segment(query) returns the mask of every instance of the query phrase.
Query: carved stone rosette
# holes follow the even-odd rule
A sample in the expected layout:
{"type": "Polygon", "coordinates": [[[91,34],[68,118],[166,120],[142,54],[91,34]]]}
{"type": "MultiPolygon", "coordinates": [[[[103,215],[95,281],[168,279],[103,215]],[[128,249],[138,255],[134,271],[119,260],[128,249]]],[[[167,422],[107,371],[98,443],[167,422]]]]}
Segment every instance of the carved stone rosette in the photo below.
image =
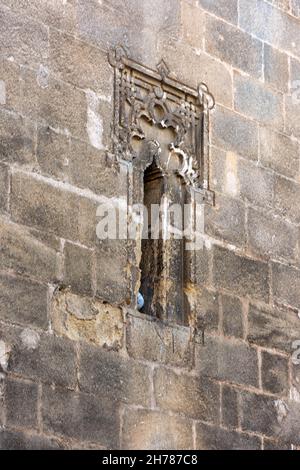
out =
{"type": "Polygon", "coordinates": [[[163,60],[157,65],[157,71],[147,68],[128,58],[124,49],[120,46],[109,53],[109,61],[115,71],[113,142],[113,153],[117,161],[133,162],[141,157],[141,153],[138,147],[138,143],[152,143],[156,148],[155,156],[156,162],[164,174],[168,174],[171,170],[181,176],[186,184],[201,194],[204,201],[213,204],[214,199],[213,194],[209,189],[209,154],[208,150],[209,112],[214,106],[215,102],[206,85],[201,82],[197,90],[183,84],[171,78],[169,69],[163,60]],[[169,137],[163,138],[164,148],[158,137],[164,129],[169,137]],[[149,127],[154,128],[154,132],[148,133],[149,127]],[[170,165],[170,160],[176,163],[170,165]]]}

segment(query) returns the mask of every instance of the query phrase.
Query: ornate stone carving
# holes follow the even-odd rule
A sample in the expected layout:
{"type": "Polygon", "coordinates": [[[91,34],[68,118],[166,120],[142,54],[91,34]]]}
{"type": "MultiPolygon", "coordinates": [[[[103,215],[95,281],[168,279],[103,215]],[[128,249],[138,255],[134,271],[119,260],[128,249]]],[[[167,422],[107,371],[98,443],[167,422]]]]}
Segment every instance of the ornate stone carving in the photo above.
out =
{"type": "MultiPolygon", "coordinates": [[[[115,70],[113,141],[113,153],[118,161],[124,161],[132,162],[140,156],[135,144],[148,139],[154,141],[153,137],[147,135],[147,130],[150,126],[161,130],[168,129],[171,136],[167,146],[167,159],[163,152],[158,152],[161,166],[167,174],[170,159],[175,158],[179,166],[175,169],[171,164],[172,171],[176,171],[183,179],[186,184],[203,193],[203,199],[213,203],[213,193],[209,191],[208,176],[208,124],[209,112],[214,106],[214,99],[205,84],[201,83],[197,90],[191,88],[172,78],[168,67],[163,60],[157,65],[157,72],[129,59],[124,49],[119,46],[109,53],[109,61],[115,70]]],[[[161,145],[159,138],[154,137],[161,145]]]]}

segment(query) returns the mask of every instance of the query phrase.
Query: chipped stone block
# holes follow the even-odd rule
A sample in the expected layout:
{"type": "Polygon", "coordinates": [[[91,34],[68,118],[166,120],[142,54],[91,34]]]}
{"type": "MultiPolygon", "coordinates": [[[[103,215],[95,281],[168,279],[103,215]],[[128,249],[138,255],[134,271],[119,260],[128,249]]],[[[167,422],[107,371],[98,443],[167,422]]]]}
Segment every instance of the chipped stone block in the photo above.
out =
{"type": "Polygon", "coordinates": [[[109,349],[119,349],[122,345],[123,341],[124,327],[122,309],[105,304],[88,297],[82,297],[67,291],[57,291],[52,299],[51,314],[54,329],[57,334],[64,336],[76,341],[81,340],[90,342],[109,349]]]}
{"type": "Polygon", "coordinates": [[[167,450],[172,449],[176,450],[193,449],[192,422],[180,416],[165,414],[160,411],[144,410],[133,409],[127,408],[123,418],[123,427],[121,449],[156,450],[167,450]]]}

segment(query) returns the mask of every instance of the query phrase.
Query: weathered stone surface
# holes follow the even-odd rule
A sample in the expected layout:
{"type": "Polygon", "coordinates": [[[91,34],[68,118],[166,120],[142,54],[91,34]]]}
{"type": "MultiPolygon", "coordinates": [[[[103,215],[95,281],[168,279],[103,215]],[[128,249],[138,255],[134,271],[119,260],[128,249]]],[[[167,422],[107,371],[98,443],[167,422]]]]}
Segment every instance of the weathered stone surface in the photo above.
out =
{"type": "Polygon", "coordinates": [[[111,100],[113,89],[113,70],[110,66],[107,59],[107,54],[97,48],[80,41],[74,39],[68,35],[58,31],[52,30],[50,33],[50,57],[49,61],[51,70],[58,78],[83,89],[90,89],[99,94],[108,100],[111,100]]]}
{"type": "Polygon", "coordinates": [[[214,291],[209,290],[205,288],[195,288],[191,286],[185,291],[189,302],[191,311],[195,319],[196,324],[194,326],[203,331],[214,331],[218,330],[219,322],[219,309],[218,294],[214,291]]]}
{"type": "Polygon", "coordinates": [[[129,284],[127,275],[128,265],[128,248],[129,246],[126,240],[99,240],[96,252],[96,292],[97,296],[106,301],[119,304],[126,302],[126,303],[130,303],[130,297],[129,284]],[[105,271],[105,277],[102,275],[105,271]]]}
{"type": "Polygon", "coordinates": [[[98,348],[87,345],[82,345],[81,351],[80,370],[80,376],[79,380],[81,389],[86,392],[97,394],[101,399],[109,401],[112,405],[117,406],[122,403],[137,404],[135,405],[149,406],[150,402],[150,380],[149,375],[150,371],[149,367],[129,359],[125,359],[113,352],[106,352],[98,348]]]}
{"type": "Polygon", "coordinates": [[[244,433],[240,433],[235,431],[230,431],[200,423],[196,424],[196,448],[200,450],[229,450],[227,449],[236,450],[261,450],[261,441],[259,437],[248,435],[244,433]]]}
{"type": "Polygon", "coordinates": [[[274,205],[277,211],[284,217],[285,217],[294,223],[300,223],[300,206],[295,202],[300,200],[300,185],[290,180],[280,177],[275,178],[274,197],[274,205]]]}
{"type": "Polygon", "coordinates": [[[196,369],[202,376],[204,375],[218,380],[258,387],[258,359],[256,350],[249,347],[242,343],[237,343],[218,337],[212,337],[206,336],[205,343],[196,345],[196,369]]]}
{"type": "Polygon", "coordinates": [[[47,328],[47,288],[41,284],[18,277],[16,277],[9,275],[1,274],[0,277],[0,316],[2,320],[25,325],[43,328],[47,328]]]}
{"type": "Polygon", "coordinates": [[[238,338],[243,338],[244,330],[244,322],[243,305],[239,299],[234,297],[222,295],[222,304],[223,332],[225,336],[232,336],[238,338]]]}
{"type": "Polygon", "coordinates": [[[2,268],[12,270],[20,274],[24,274],[46,281],[50,281],[54,282],[58,277],[58,254],[55,246],[53,246],[49,240],[41,239],[37,233],[19,225],[12,223],[4,218],[0,218],[0,260],[2,268]]]}
{"type": "Polygon", "coordinates": [[[0,132],[1,136],[0,147],[0,158],[3,162],[34,166],[35,162],[34,152],[35,130],[35,126],[27,120],[9,111],[0,109],[0,132]]]}
{"type": "Polygon", "coordinates": [[[255,253],[274,258],[284,258],[290,260],[295,259],[297,254],[298,232],[298,228],[278,218],[274,218],[273,216],[250,208],[248,212],[248,242],[251,250],[255,253]]]}
{"type": "Polygon", "coordinates": [[[43,230],[67,239],[89,245],[95,243],[96,237],[96,213],[97,205],[103,200],[98,200],[90,195],[79,191],[74,187],[67,186],[62,183],[56,183],[52,180],[28,173],[14,172],[12,176],[11,195],[11,208],[12,216],[14,220],[43,230]]]}
{"type": "Polygon", "coordinates": [[[238,170],[237,174],[240,187],[240,193],[241,197],[253,204],[265,207],[272,207],[273,202],[274,182],[273,174],[251,162],[249,162],[241,158],[238,163],[238,170]]]}
{"type": "Polygon", "coordinates": [[[284,12],[261,0],[255,0],[254,5],[252,0],[241,0],[239,7],[240,17],[240,24],[242,28],[264,41],[273,44],[274,46],[289,52],[295,55],[300,55],[300,34],[298,21],[284,12]]]}
{"type": "Polygon", "coordinates": [[[145,318],[130,315],[128,318],[126,338],[127,340],[127,348],[129,355],[135,359],[145,360],[151,362],[158,362],[171,365],[177,367],[187,368],[192,366],[193,360],[193,347],[190,328],[179,327],[181,328],[166,326],[159,322],[151,321],[145,318]]]}
{"type": "Polygon", "coordinates": [[[61,435],[77,439],[83,441],[90,440],[88,441],[98,442],[104,446],[117,448],[119,440],[119,419],[117,415],[117,409],[112,406],[112,402],[104,397],[99,398],[94,396],[59,388],[43,387],[42,404],[42,415],[44,430],[52,434],[61,435]]]}
{"type": "Polygon", "coordinates": [[[271,393],[283,395],[287,393],[289,387],[288,383],[289,379],[288,374],[288,359],[282,356],[271,354],[266,351],[261,351],[262,361],[262,385],[264,390],[271,393]]]}
{"type": "Polygon", "coordinates": [[[53,328],[56,333],[61,336],[65,336],[76,341],[80,340],[87,341],[108,349],[120,349],[123,343],[124,328],[123,311],[119,308],[99,302],[95,299],[74,294],[68,291],[57,291],[53,297],[51,307],[51,319],[53,328]]]}
{"type": "Polygon", "coordinates": [[[276,298],[282,302],[297,308],[300,308],[300,271],[289,266],[281,264],[275,264],[275,262],[272,266],[273,287],[273,291],[276,298]]]}
{"type": "Polygon", "coordinates": [[[259,82],[247,77],[237,74],[234,75],[234,87],[235,91],[234,95],[235,101],[235,109],[243,114],[263,124],[272,126],[276,129],[281,130],[283,129],[283,99],[281,95],[265,87],[259,82]]]}
{"type": "Polygon", "coordinates": [[[21,103],[20,88],[20,69],[17,64],[5,59],[0,59],[0,105],[6,109],[14,111],[20,110],[21,103]]]}
{"type": "Polygon", "coordinates": [[[76,379],[76,359],[75,346],[67,339],[63,339],[50,335],[39,333],[29,328],[28,329],[0,327],[0,337],[10,345],[11,351],[8,364],[9,371],[35,381],[40,380],[45,383],[56,384],[63,387],[75,387],[76,379]]]}
{"type": "Polygon", "coordinates": [[[299,174],[299,146],[298,142],[282,134],[277,133],[265,127],[261,127],[259,132],[260,140],[260,160],[262,165],[272,169],[288,177],[297,179],[299,174]]]}
{"type": "Polygon", "coordinates": [[[1,5],[0,8],[1,27],[0,32],[0,37],[1,55],[5,57],[12,57],[18,62],[22,64],[36,65],[47,60],[48,56],[48,31],[46,27],[40,23],[32,19],[22,15],[18,15],[11,11],[5,6],[1,5]]]}
{"type": "Polygon", "coordinates": [[[243,203],[235,199],[227,197],[223,195],[216,194],[215,199],[216,203],[215,206],[205,206],[205,233],[206,233],[214,238],[221,239],[238,246],[243,246],[246,240],[245,225],[245,207],[243,203]]]}
{"type": "Polygon", "coordinates": [[[92,280],[93,258],[92,251],[84,247],[67,242],[65,243],[64,250],[64,260],[65,264],[64,267],[65,271],[64,278],[64,283],[72,288],[73,291],[83,294],[91,295],[93,292],[92,280]]]}
{"type": "Polygon", "coordinates": [[[205,44],[206,51],[210,54],[217,57],[221,60],[254,76],[260,78],[262,74],[262,42],[234,27],[230,26],[222,21],[219,21],[212,17],[206,17],[205,44]]]}
{"type": "Polygon", "coordinates": [[[198,86],[199,82],[203,82],[209,84],[209,88],[217,103],[230,107],[232,106],[232,78],[229,67],[198,49],[193,49],[187,45],[172,40],[158,39],[158,47],[159,59],[164,58],[176,78],[181,81],[194,87],[198,86]],[[181,61],[178,61],[178,56],[184,57],[185,66],[183,68],[181,61]]]}
{"type": "Polygon", "coordinates": [[[300,407],[299,403],[285,402],[279,399],[277,400],[272,397],[244,392],[241,395],[242,421],[242,429],[249,431],[261,433],[267,436],[276,438],[277,437],[281,440],[293,444],[299,444],[300,438],[298,430],[298,423],[300,411],[300,407]]]}
{"type": "Polygon", "coordinates": [[[26,69],[23,71],[22,82],[23,93],[22,108],[23,114],[34,120],[38,120],[40,125],[53,127],[54,129],[58,129],[63,133],[70,133],[84,140],[88,140],[87,129],[87,114],[88,106],[86,94],[82,91],[72,85],[66,84],[53,78],[48,68],[41,66],[37,72],[26,69]]]}
{"type": "Polygon", "coordinates": [[[268,265],[265,263],[237,255],[232,251],[220,247],[214,246],[214,254],[213,277],[216,285],[238,295],[242,296],[255,298],[268,301],[269,297],[269,280],[268,265]]]}
{"type": "Polygon", "coordinates": [[[211,153],[211,188],[216,191],[226,194],[233,197],[239,197],[253,204],[265,207],[272,207],[273,203],[274,183],[274,175],[269,171],[259,166],[255,163],[251,162],[230,151],[224,152],[217,148],[213,147],[211,153]]]}
{"type": "Polygon", "coordinates": [[[31,17],[49,26],[53,26],[55,28],[65,30],[71,33],[74,31],[76,24],[76,1],[72,0],[47,0],[46,4],[43,0],[32,0],[28,2],[25,0],[5,0],[5,4],[18,13],[23,15],[31,17]]]}
{"type": "Polygon", "coordinates": [[[238,9],[237,0],[199,0],[200,6],[210,12],[219,17],[223,18],[228,21],[232,23],[236,24],[238,19],[238,9]]]}
{"type": "Polygon", "coordinates": [[[168,411],[172,411],[176,413],[182,413],[191,418],[198,419],[214,423],[219,422],[220,398],[220,389],[219,385],[209,379],[180,374],[164,368],[156,368],[154,374],[154,385],[155,399],[158,406],[164,410],[168,411]]]}
{"type": "Polygon", "coordinates": [[[267,306],[262,308],[251,305],[249,312],[248,339],[250,342],[261,346],[273,348],[290,353],[292,352],[292,342],[300,338],[300,321],[296,313],[287,309],[271,308],[267,306]]]}
{"type": "Polygon", "coordinates": [[[176,415],[165,414],[159,411],[131,409],[130,408],[125,410],[123,418],[123,427],[121,449],[132,449],[162,450],[177,449],[175,450],[193,449],[192,422],[186,419],[176,415]]]}
{"type": "Polygon", "coordinates": [[[136,60],[145,61],[147,56],[153,56],[153,49],[157,36],[174,37],[178,37],[180,30],[180,2],[171,0],[166,1],[162,4],[159,0],[153,0],[146,2],[141,2],[137,0],[126,2],[120,6],[120,3],[114,0],[109,5],[104,5],[104,8],[99,9],[98,3],[94,0],[90,1],[88,4],[83,0],[79,0],[77,9],[78,25],[78,34],[87,41],[98,45],[102,48],[106,49],[121,43],[133,52],[136,60]],[[139,41],[135,40],[138,33],[139,41]]]}
{"type": "Polygon", "coordinates": [[[288,56],[267,44],[264,44],[264,73],[265,81],[283,93],[287,93],[289,84],[289,73],[288,56]]]}
{"type": "Polygon", "coordinates": [[[37,384],[17,380],[7,379],[5,386],[6,419],[8,425],[13,426],[27,428],[37,428],[38,422],[37,423],[38,407],[38,388],[37,384]]]}
{"type": "Polygon", "coordinates": [[[182,2],[181,7],[181,28],[182,36],[183,40],[193,47],[200,49],[202,49],[203,45],[204,32],[205,24],[205,15],[203,11],[196,5],[192,4],[188,2],[182,2]]]}
{"type": "Polygon", "coordinates": [[[8,205],[8,200],[9,182],[8,167],[4,164],[0,163],[0,208],[1,212],[3,212],[7,211],[8,205]]]}
{"type": "Polygon", "coordinates": [[[264,444],[263,449],[272,451],[273,450],[291,450],[291,445],[275,440],[267,438],[264,438],[264,444]]]}
{"type": "Polygon", "coordinates": [[[300,16],[300,4],[299,0],[291,0],[291,8],[293,15],[294,15],[299,18],[300,16]]]}
{"type": "Polygon", "coordinates": [[[212,115],[212,144],[222,148],[227,151],[232,151],[256,161],[258,157],[258,127],[256,123],[245,118],[238,114],[221,107],[217,107],[215,111],[212,115]]]}
{"type": "Polygon", "coordinates": [[[22,432],[3,430],[0,433],[0,448],[7,450],[57,450],[63,448],[62,444],[58,441],[52,438],[45,437],[37,434],[27,434],[22,432]]]}
{"type": "Polygon", "coordinates": [[[222,413],[222,424],[227,428],[234,428],[232,429],[238,428],[239,422],[238,399],[238,394],[237,390],[226,385],[223,385],[222,390],[222,397],[221,401],[222,413]]]}

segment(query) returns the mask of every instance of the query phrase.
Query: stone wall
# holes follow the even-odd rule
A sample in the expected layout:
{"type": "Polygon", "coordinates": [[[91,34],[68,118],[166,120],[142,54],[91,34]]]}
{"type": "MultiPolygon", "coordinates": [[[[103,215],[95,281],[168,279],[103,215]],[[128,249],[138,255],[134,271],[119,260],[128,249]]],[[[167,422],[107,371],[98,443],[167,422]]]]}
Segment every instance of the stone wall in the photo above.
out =
{"type": "Polygon", "coordinates": [[[0,0],[0,262],[0,447],[5,448],[41,448],[283,449],[300,447],[300,367],[292,364],[293,341],[300,340],[300,260],[299,256],[300,192],[300,105],[293,92],[300,78],[300,0],[32,0],[0,0]],[[127,175],[108,158],[113,107],[113,70],[106,59],[108,50],[119,43],[125,46],[133,59],[153,68],[163,57],[176,78],[194,87],[204,80],[216,98],[216,108],[211,114],[210,187],[216,194],[216,207],[205,206],[205,247],[197,256],[197,284],[191,294],[202,330],[154,321],[129,308],[133,280],[138,276],[133,260],[136,247],[124,241],[101,243],[96,239],[96,208],[105,196],[127,196],[127,175]]]}

